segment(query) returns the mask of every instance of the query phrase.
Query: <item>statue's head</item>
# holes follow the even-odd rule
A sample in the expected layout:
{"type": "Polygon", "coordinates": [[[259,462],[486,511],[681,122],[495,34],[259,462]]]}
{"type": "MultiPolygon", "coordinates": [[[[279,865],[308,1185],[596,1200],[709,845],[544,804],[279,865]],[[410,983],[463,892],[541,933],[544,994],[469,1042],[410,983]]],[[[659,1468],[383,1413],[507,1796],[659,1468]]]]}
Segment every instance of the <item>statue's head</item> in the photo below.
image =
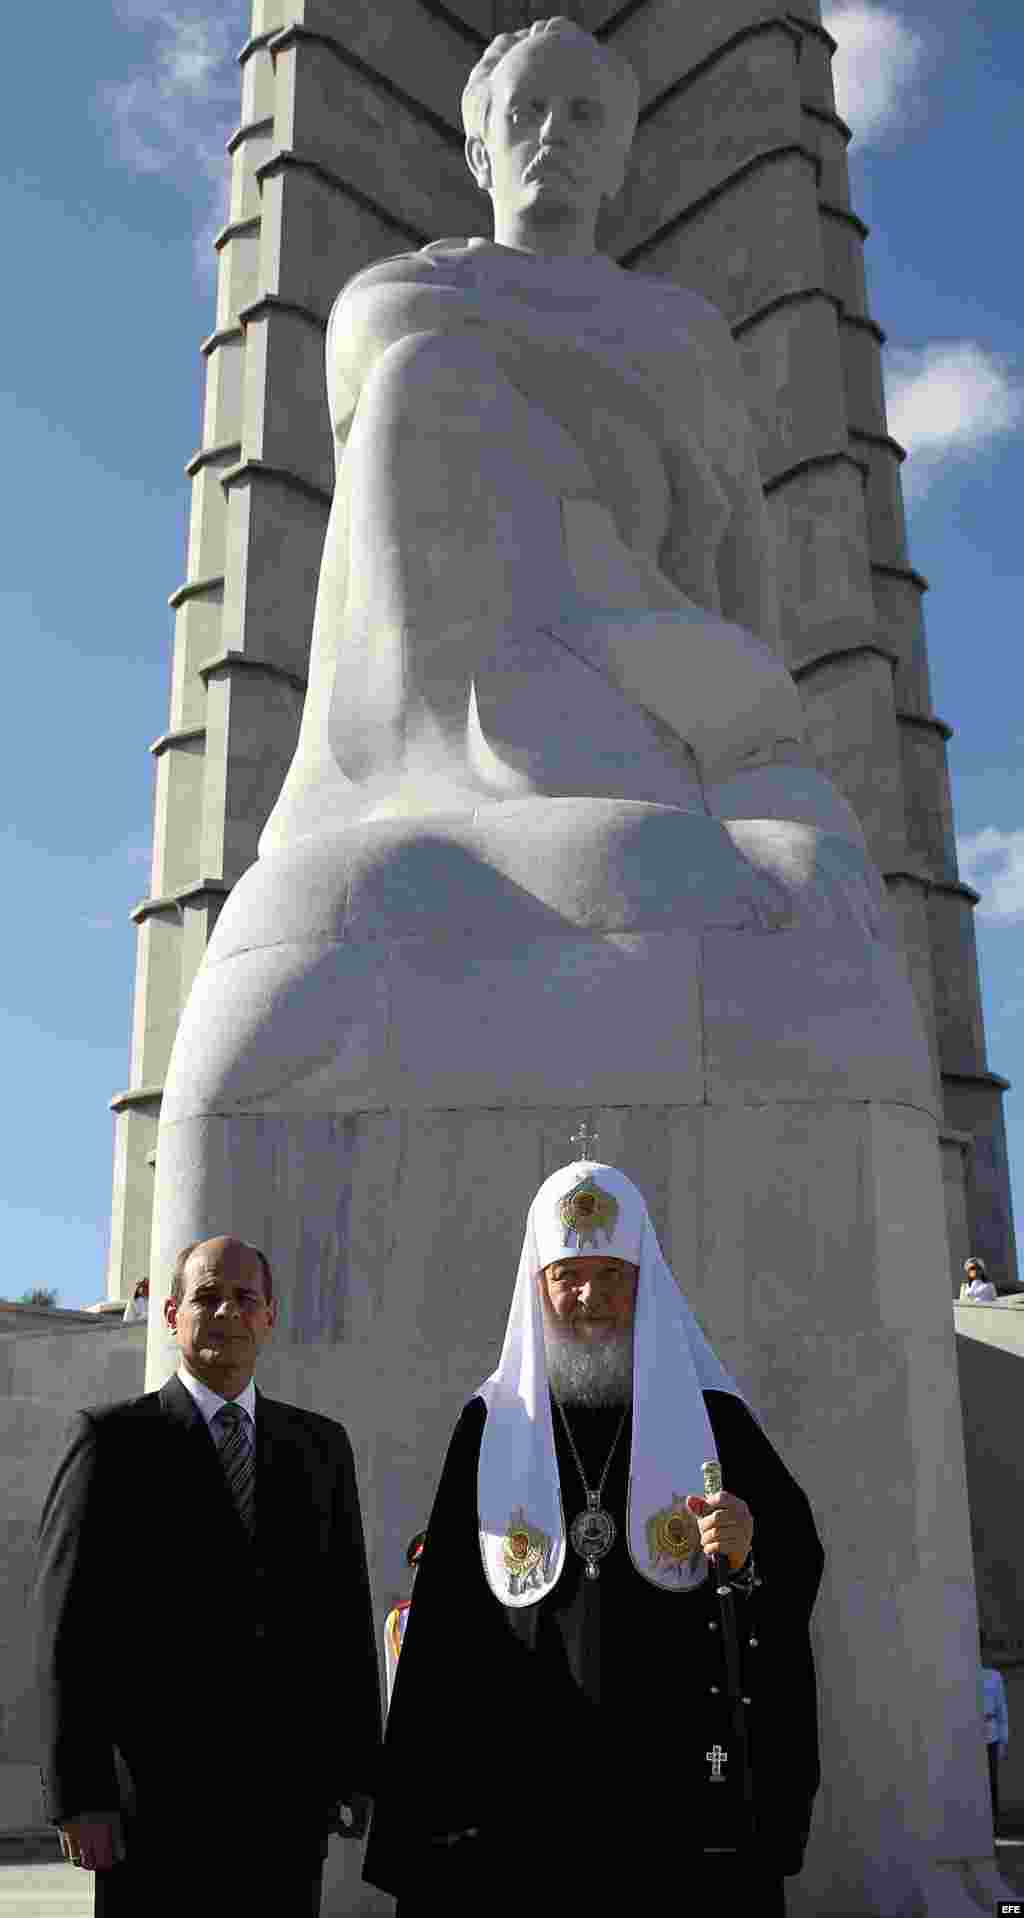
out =
{"type": "Polygon", "coordinates": [[[626,62],[568,19],[556,17],[495,38],[471,73],[462,96],[467,162],[479,186],[493,199],[497,221],[517,216],[541,226],[571,217],[592,228],[602,201],[615,195],[622,185],[638,114],[639,90],[635,74],[626,62]]]}

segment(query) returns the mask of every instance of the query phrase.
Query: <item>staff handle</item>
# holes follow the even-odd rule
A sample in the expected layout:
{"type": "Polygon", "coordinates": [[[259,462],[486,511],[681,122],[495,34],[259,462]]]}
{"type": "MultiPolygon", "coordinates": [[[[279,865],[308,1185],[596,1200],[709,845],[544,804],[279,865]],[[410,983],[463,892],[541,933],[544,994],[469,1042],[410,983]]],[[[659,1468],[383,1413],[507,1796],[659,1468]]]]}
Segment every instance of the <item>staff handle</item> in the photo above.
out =
{"type": "MultiPolygon", "coordinates": [[[[704,1461],[701,1467],[705,1497],[710,1498],[719,1494],[723,1489],[723,1477],[721,1467],[717,1460],[704,1461]]],[[[732,1600],[733,1594],[732,1587],[727,1583],[728,1569],[728,1562],[721,1554],[713,1554],[710,1559],[710,1565],[716,1581],[716,1592],[718,1597],[732,1600]]]]}

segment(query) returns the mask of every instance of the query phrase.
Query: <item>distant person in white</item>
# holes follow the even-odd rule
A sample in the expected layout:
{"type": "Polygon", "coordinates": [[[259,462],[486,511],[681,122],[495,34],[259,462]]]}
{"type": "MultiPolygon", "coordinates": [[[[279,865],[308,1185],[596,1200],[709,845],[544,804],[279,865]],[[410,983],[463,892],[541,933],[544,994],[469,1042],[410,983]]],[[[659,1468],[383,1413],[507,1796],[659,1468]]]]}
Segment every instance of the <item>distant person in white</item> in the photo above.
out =
{"type": "Polygon", "coordinates": [[[145,1322],[148,1318],[149,1278],[142,1278],[135,1286],[131,1300],[127,1303],[123,1316],[123,1323],[145,1322]]]}
{"type": "Polygon", "coordinates": [[[995,1286],[987,1277],[986,1267],[983,1260],[972,1255],[964,1263],[965,1279],[960,1291],[960,1299],[976,1302],[993,1302],[997,1300],[998,1294],[995,1286]]]}

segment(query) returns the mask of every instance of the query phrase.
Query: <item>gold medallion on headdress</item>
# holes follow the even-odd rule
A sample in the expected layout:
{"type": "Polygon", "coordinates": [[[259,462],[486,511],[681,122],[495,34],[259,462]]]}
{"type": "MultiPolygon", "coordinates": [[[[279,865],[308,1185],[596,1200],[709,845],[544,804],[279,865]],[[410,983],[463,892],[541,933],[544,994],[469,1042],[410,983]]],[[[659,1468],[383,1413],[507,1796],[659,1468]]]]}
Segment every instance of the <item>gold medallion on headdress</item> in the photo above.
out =
{"type": "Polygon", "coordinates": [[[588,1242],[596,1246],[598,1231],[603,1231],[607,1242],[612,1240],[619,1214],[619,1203],[615,1196],[601,1187],[592,1175],[587,1174],[566,1194],[557,1203],[557,1215],[562,1226],[567,1244],[571,1235],[575,1234],[578,1251],[588,1242]]]}
{"type": "Polygon", "coordinates": [[[696,1517],[687,1509],[684,1495],[674,1495],[671,1505],[655,1513],[647,1520],[646,1529],[650,1563],[653,1569],[674,1571],[681,1576],[688,1561],[700,1547],[700,1532],[696,1517]]]}
{"type": "Polygon", "coordinates": [[[520,1507],[511,1517],[508,1531],[502,1543],[503,1564],[508,1578],[508,1589],[510,1597],[517,1597],[532,1586],[540,1588],[543,1583],[543,1567],[551,1544],[548,1535],[528,1522],[524,1509],[520,1507]]]}

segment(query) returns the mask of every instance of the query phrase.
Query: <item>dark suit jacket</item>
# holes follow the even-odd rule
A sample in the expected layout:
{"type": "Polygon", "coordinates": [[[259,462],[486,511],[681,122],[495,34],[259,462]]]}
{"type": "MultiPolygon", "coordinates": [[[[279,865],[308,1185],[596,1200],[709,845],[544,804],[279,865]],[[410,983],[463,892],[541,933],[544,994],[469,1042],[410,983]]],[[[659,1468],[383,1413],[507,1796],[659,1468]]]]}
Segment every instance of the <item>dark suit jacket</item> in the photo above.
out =
{"type": "Polygon", "coordinates": [[[119,1805],[114,1748],[123,1755],[143,1809],[211,1778],[218,1790],[243,1773],[249,1804],[270,1807],[298,1832],[323,1835],[331,1803],[373,1789],[380,1732],[379,1682],[367,1570],[351,1446],[342,1426],[329,1418],[256,1395],[256,1538],[249,1541],[229,1495],[213,1439],[191,1395],[175,1377],[156,1393],[77,1414],[43,1510],[36,1582],[37,1666],[46,1810],[52,1821],[119,1805]]]}

